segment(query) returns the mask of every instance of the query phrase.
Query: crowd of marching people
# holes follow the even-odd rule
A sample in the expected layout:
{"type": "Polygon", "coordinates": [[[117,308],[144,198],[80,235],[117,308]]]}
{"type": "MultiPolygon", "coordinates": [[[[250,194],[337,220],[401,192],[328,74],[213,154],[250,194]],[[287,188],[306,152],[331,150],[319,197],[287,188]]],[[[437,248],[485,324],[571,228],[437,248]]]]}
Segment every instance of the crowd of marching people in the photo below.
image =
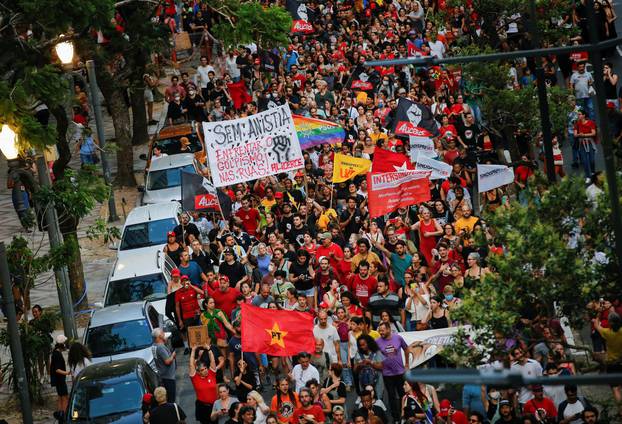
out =
{"type": "MultiPolygon", "coordinates": [[[[167,125],[188,121],[211,122],[239,118],[285,104],[297,115],[331,121],[344,127],[345,139],[337,145],[324,144],[304,151],[304,169],[226,187],[232,206],[231,216],[184,211],[179,227],[170,229],[164,250],[177,266],[167,287],[167,314],[182,335],[183,350],[172,351],[161,328],[153,332],[156,362],[162,385],[144,399],[145,423],[182,422],[190,412],[177,405],[176,355],[188,355],[188,374],[196,395],[194,416],[199,423],[246,424],[398,423],[598,423],[599,410],[574,386],[533,385],[516,389],[466,384],[460,397],[447,394],[447,388],[405,380],[417,347],[399,333],[449,328],[455,325],[452,315],[461,305],[461,296],[493,272],[486,258],[505,253],[482,215],[510,205],[510,198],[525,189],[538,166],[537,135],[521,128],[516,135],[522,160],[516,162],[515,183],[480,194],[474,187],[477,162],[500,163],[508,143],[488,129],[480,109],[481,93],[456,67],[364,66],[365,60],[450,55],[453,48],[488,37],[485,28],[498,28],[505,50],[525,47],[526,25],[521,16],[497,16],[493,25],[484,25],[473,1],[455,2],[419,0],[309,1],[295,13],[313,27],[313,33],[292,35],[285,51],[262,52],[254,45],[227,50],[223,56],[202,56],[196,72],[173,75],[165,93],[167,125]],[[401,97],[426,106],[434,120],[436,158],[452,166],[450,177],[430,182],[431,200],[373,219],[369,215],[367,181],[364,174],[338,184],[332,180],[335,153],[372,160],[382,152],[409,154],[408,138],[395,136],[396,108],[401,97]],[[272,310],[298,311],[314,317],[315,350],[286,358],[241,350],[241,304],[272,310]],[[188,327],[206,326],[209,342],[199,346],[189,344],[188,327]],[[477,246],[475,239],[487,240],[485,246],[477,246]]],[[[585,53],[543,58],[547,84],[567,86],[572,92],[566,132],[554,138],[556,174],[564,176],[562,144],[572,145],[572,167],[581,168],[593,192],[602,187],[594,166],[597,141],[593,99],[594,76],[587,70],[585,53]]],[[[496,334],[499,346],[489,367],[509,368],[531,377],[576,374],[561,323],[544,315],[535,302],[512,334],[496,334]],[[536,344],[524,334],[536,334],[536,344]]],[[[591,330],[595,351],[603,353],[609,372],[622,370],[622,309],[618,293],[597,303],[591,330]]],[[[173,31],[203,32],[219,18],[207,2],[170,3],[163,13],[173,31]]],[[[579,35],[567,42],[587,41],[586,1],[580,1],[558,19],[560,27],[577,26],[579,35]]],[[[515,91],[535,83],[533,62],[512,61],[506,87],[515,91]]],[[[595,9],[599,34],[604,38],[615,38],[615,14],[610,0],[597,0],[595,9]]],[[[619,109],[618,78],[609,62],[605,69],[608,108],[619,109]]],[[[452,367],[438,355],[427,362],[427,367],[452,367]]],[[[622,401],[621,385],[612,387],[616,401],[622,401]]],[[[55,349],[64,349],[65,340],[58,340],[55,349]]],[[[59,368],[55,375],[70,373],[59,368]]]]}

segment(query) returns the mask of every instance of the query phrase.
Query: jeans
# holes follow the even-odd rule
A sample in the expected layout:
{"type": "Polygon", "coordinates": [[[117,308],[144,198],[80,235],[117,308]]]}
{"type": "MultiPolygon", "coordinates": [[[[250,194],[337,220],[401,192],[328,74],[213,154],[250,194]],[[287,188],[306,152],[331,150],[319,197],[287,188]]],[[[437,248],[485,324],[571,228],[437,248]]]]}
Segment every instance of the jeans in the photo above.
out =
{"type": "Polygon", "coordinates": [[[589,97],[586,98],[576,99],[577,104],[583,109],[585,110],[590,120],[594,120],[594,107],[593,100],[589,97]]]}
{"type": "Polygon", "coordinates": [[[175,403],[176,399],[176,381],[173,379],[167,379],[163,378],[161,381],[161,385],[166,389],[167,395],[167,401],[170,403],[175,403]]]}
{"type": "Polygon", "coordinates": [[[578,164],[580,160],[578,148],[578,142],[575,138],[573,133],[568,133],[568,142],[572,149],[572,163],[574,164],[578,164]]]}
{"type": "Polygon", "coordinates": [[[391,412],[394,422],[399,422],[401,415],[401,401],[404,395],[403,382],[404,384],[404,375],[396,375],[394,376],[383,376],[383,380],[385,387],[385,393],[389,400],[391,412]]]}
{"type": "Polygon", "coordinates": [[[587,148],[584,146],[579,146],[579,154],[586,178],[590,178],[595,172],[595,149],[589,145],[587,148]]]}
{"type": "Polygon", "coordinates": [[[344,367],[342,373],[343,382],[348,386],[353,385],[353,376],[351,368],[346,368],[345,365],[350,363],[348,348],[349,342],[340,342],[340,356],[344,367]]]}

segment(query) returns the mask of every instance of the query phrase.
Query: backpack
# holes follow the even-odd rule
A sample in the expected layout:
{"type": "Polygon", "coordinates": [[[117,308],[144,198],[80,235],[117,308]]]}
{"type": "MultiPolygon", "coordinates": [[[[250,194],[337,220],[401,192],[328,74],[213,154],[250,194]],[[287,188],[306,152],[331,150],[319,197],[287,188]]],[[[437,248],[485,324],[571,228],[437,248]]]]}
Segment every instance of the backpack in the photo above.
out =
{"type": "Polygon", "coordinates": [[[359,386],[362,388],[369,385],[374,386],[376,385],[378,377],[376,371],[370,366],[364,366],[361,370],[359,374],[359,386]]]}

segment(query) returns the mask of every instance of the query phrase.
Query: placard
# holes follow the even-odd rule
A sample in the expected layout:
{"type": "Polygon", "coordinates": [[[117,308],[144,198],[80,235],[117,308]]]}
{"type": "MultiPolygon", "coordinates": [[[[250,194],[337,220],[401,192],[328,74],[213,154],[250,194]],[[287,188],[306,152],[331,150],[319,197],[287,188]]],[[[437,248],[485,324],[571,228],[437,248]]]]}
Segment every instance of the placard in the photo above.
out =
{"type": "Polygon", "coordinates": [[[197,346],[202,346],[208,343],[208,339],[209,339],[208,335],[207,326],[204,326],[191,326],[187,328],[188,336],[188,343],[191,348],[197,346]]]}
{"type": "Polygon", "coordinates": [[[214,185],[218,187],[226,186],[302,168],[304,163],[300,145],[289,106],[285,104],[254,115],[239,119],[215,122],[204,122],[203,126],[208,155],[208,160],[214,185]]]}

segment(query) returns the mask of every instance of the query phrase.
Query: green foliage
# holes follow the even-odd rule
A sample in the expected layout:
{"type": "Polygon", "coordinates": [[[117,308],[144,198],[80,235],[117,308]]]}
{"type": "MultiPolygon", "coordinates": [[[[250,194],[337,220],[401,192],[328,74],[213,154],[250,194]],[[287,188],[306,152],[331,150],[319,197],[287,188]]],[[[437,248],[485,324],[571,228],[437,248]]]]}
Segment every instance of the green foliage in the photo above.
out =
{"type": "MultiPolygon", "coordinates": [[[[44,375],[39,367],[41,362],[50,351],[52,340],[51,334],[59,320],[60,316],[56,313],[45,311],[38,320],[27,323],[22,321],[19,325],[20,337],[30,395],[33,402],[40,404],[44,404],[43,391],[43,384],[40,379],[44,375]]],[[[17,392],[17,387],[13,372],[12,362],[7,362],[0,370],[0,375],[4,376],[5,382],[11,385],[17,392]]],[[[10,342],[7,329],[0,329],[0,345],[5,346],[9,346],[10,342]]],[[[43,366],[45,370],[45,361],[43,366]]]]}
{"type": "Polygon", "coordinates": [[[102,240],[106,244],[112,243],[116,240],[119,240],[121,237],[121,233],[118,227],[108,225],[106,221],[102,218],[98,218],[93,225],[88,228],[86,233],[89,240],[102,240]]]}
{"type": "Polygon", "coordinates": [[[261,48],[269,48],[282,46],[288,44],[288,37],[292,23],[291,15],[283,7],[272,5],[264,8],[258,1],[243,2],[238,0],[228,0],[212,6],[217,9],[221,9],[228,19],[224,19],[213,27],[214,34],[228,47],[255,42],[261,48]]]}
{"type": "Polygon", "coordinates": [[[44,30],[46,34],[54,36],[73,30],[82,31],[92,25],[96,27],[108,22],[113,13],[113,9],[114,1],[108,0],[91,0],[87,1],[73,0],[65,0],[61,2],[54,0],[18,0],[16,3],[23,12],[28,16],[34,17],[36,29],[40,29],[44,30]]]}

